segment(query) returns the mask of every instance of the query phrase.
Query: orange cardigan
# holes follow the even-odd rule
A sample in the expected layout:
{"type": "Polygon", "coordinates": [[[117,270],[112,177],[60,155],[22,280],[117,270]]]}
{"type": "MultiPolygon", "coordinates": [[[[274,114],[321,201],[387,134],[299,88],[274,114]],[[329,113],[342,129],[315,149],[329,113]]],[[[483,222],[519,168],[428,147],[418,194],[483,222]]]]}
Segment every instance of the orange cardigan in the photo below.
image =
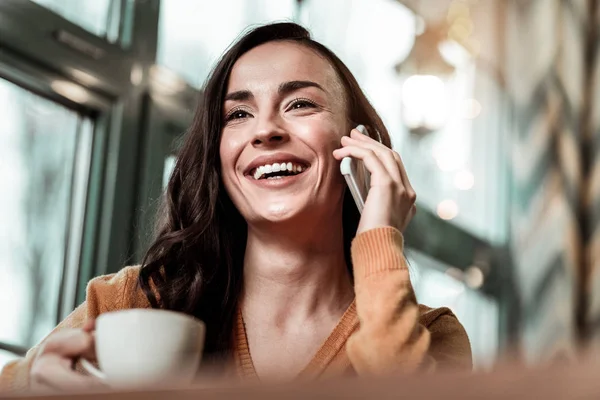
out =
{"type": "MultiPolygon", "coordinates": [[[[355,279],[355,300],[347,310],[334,330],[302,372],[301,376],[312,378],[334,377],[350,373],[361,375],[380,374],[412,370],[417,367],[430,371],[448,368],[471,370],[472,366],[470,343],[463,327],[452,312],[447,308],[432,309],[420,304],[413,316],[406,307],[400,308],[412,295],[406,262],[403,253],[403,236],[398,230],[390,227],[374,229],[357,235],[352,244],[352,257],[355,279]],[[416,320],[422,333],[408,342],[402,339],[404,334],[414,326],[416,320]]],[[[140,267],[126,267],[116,274],[102,276],[95,278],[88,283],[86,300],[53,330],[82,327],[86,320],[96,318],[103,313],[116,310],[132,308],[150,308],[149,303],[137,284],[140,267]]],[[[29,370],[39,348],[38,344],[29,351],[25,358],[9,363],[0,374],[0,391],[23,391],[29,389],[29,370]]],[[[236,325],[234,352],[234,368],[240,378],[257,378],[253,365],[242,318],[239,312],[236,325]]]]}

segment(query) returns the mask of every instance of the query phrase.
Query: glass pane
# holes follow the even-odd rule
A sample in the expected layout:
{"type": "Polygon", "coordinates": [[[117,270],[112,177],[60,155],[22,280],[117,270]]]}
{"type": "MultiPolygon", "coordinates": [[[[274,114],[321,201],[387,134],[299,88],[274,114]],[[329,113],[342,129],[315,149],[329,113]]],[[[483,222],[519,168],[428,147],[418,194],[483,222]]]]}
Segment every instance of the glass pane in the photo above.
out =
{"type": "Polygon", "coordinates": [[[495,360],[498,347],[499,319],[499,312],[497,302],[478,291],[471,288],[464,282],[469,280],[460,280],[455,278],[456,270],[421,253],[411,250],[408,253],[412,283],[419,303],[432,307],[447,307],[451,309],[463,325],[469,337],[473,353],[474,368],[483,369],[491,367],[495,360]]]}
{"type": "Polygon", "coordinates": [[[116,42],[118,39],[122,5],[125,0],[30,0],[47,8],[96,35],[101,37],[105,37],[111,42],[116,42]]]}
{"type": "Polygon", "coordinates": [[[161,1],[160,10],[157,62],[179,74],[193,87],[200,88],[217,59],[242,30],[250,25],[264,23],[275,20],[290,20],[293,16],[296,4],[296,0],[222,0],[218,1],[208,0],[171,0],[161,1]]]}
{"type": "MultiPolygon", "coordinates": [[[[419,195],[420,203],[443,219],[448,220],[477,236],[495,244],[502,244],[506,241],[508,215],[505,165],[507,150],[506,134],[502,131],[502,106],[498,102],[498,89],[477,72],[474,61],[457,48],[457,56],[463,55],[455,74],[443,83],[448,116],[446,122],[439,130],[422,135],[409,133],[403,124],[396,126],[395,146],[404,159],[405,165],[415,189],[419,195]]],[[[425,93],[424,101],[431,101],[425,93]]]]}
{"type": "Polygon", "coordinates": [[[66,265],[77,266],[84,206],[91,146],[92,123],[75,112],[27,91],[7,81],[0,79],[0,108],[4,111],[0,122],[0,193],[7,194],[0,197],[0,226],[11,228],[0,230],[0,303],[12,305],[0,309],[0,341],[25,347],[35,344],[56,325],[59,314],[58,306],[62,279],[68,279],[73,270],[66,265]]]}
{"type": "MultiPolygon", "coordinates": [[[[334,51],[348,66],[359,81],[364,89],[375,91],[380,95],[390,94],[398,84],[394,69],[395,64],[410,51],[414,39],[415,25],[412,13],[404,6],[398,2],[391,2],[387,0],[331,0],[327,1],[313,0],[304,0],[298,21],[309,30],[314,38],[334,51]],[[386,82],[392,84],[391,88],[386,86],[386,82]]],[[[373,92],[371,97],[375,97],[373,92]]]]}
{"type": "Polygon", "coordinates": [[[0,349],[0,372],[1,372],[4,366],[9,362],[17,359],[20,358],[20,357],[10,352],[3,350],[0,349]]]}

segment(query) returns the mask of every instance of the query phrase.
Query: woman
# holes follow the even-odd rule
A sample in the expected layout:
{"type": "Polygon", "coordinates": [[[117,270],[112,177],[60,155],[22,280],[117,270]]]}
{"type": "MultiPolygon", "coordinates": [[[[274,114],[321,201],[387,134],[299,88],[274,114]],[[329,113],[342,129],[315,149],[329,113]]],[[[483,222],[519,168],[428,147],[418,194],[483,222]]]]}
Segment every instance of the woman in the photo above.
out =
{"type": "Polygon", "coordinates": [[[152,307],[179,311],[196,316],[207,324],[206,358],[242,378],[285,379],[353,374],[366,375],[447,368],[471,368],[470,344],[462,326],[448,309],[429,309],[416,303],[403,253],[403,233],[414,213],[415,195],[398,154],[391,150],[388,132],[345,65],[325,47],[311,40],[307,31],[294,23],[280,23],[260,27],[246,34],[226,52],[208,79],[201,102],[170,180],[157,237],[140,267],[128,267],[114,275],[96,278],[88,285],[87,300],[23,359],[6,367],[2,379],[14,388],[38,387],[56,389],[88,387],[96,382],[71,367],[78,357],[93,357],[92,322],[100,313],[125,308],[152,307]],[[363,161],[371,175],[371,186],[362,215],[358,213],[339,171],[339,161],[347,155],[363,161]],[[351,129],[360,123],[379,133],[382,143],[351,129]]]}

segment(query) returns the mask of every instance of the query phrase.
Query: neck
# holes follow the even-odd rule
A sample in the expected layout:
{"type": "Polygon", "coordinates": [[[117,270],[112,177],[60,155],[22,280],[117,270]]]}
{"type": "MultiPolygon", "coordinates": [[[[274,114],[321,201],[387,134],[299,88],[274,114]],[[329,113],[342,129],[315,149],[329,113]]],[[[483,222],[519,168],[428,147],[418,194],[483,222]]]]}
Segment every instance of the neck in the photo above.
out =
{"type": "Polygon", "coordinates": [[[335,316],[339,318],[354,298],[354,291],[345,261],[341,212],[334,219],[327,222],[327,226],[338,226],[338,229],[323,229],[322,223],[299,230],[297,225],[261,227],[249,226],[247,243],[244,261],[244,287],[241,304],[243,313],[250,318],[283,328],[289,324],[294,324],[335,316]]]}

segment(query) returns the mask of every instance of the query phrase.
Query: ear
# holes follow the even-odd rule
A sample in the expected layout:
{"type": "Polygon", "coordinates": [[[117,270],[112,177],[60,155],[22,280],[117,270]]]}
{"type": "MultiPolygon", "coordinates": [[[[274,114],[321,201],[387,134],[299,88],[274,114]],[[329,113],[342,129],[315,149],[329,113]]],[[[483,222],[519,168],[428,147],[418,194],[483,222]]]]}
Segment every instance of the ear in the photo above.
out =
{"type": "Polygon", "coordinates": [[[368,136],[375,140],[376,140],[380,143],[382,143],[382,139],[380,133],[374,128],[369,125],[366,125],[362,124],[366,127],[368,134],[368,136]]]}
{"type": "Polygon", "coordinates": [[[380,134],[376,129],[371,126],[367,124],[362,123],[358,123],[352,120],[349,121],[351,129],[353,129],[358,126],[361,125],[365,126],[368,136],[376,140],[380,143],[383,143],[382,138],[380,134]]]}

